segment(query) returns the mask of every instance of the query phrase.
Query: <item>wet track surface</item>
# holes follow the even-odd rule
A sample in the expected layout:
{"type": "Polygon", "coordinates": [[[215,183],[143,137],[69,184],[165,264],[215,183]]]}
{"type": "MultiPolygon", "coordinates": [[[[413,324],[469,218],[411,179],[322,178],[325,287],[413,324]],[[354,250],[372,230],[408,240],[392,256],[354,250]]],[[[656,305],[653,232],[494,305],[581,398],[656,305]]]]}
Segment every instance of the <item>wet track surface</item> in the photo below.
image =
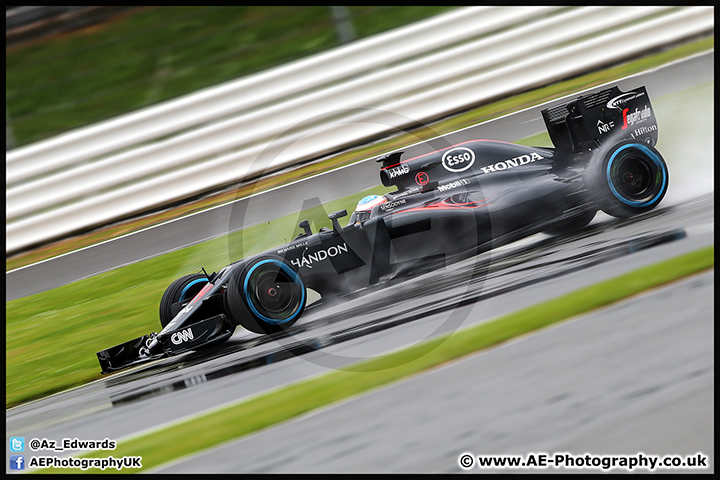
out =
{"type": "MultiPolygon", "coordinates": [[[[305,200],[315,197],[322,203],[346,196],[350,191],[360,191],[379,185],[378,166],[372,159],[368,160],[296,183],[266,192],[233,204],[222,206],[114,240],[7,273],[6,278],[6,300],[11,300],[59,286],[134,262],[191,245],[298,211],[305,200]]],[[[471,139],[485,138],[512,142],[544,131],[545,127],[540,114],[542,105],[453,133],[425,144],[414,145],[405,149],[407,158],[471,139]]],[[[655,105],[657,97],[712,80],[714,73],[714,53],[708,53],[678,63],[615,82],[623,91],[645,84],[655,105]]],[[[661,116],[660,120],[660,145],[663,152],[663,139],[666,134],[661,116]]],[[[702,108],[702,104],[691,108],[694,116],[698,115],[697,108],[702,108]]]]}
{"type": "MultiPolygon", "coordinates": [[[[612,455],[692,455],[703,451],[714,465],[712,416],[713,404],[713,340],[703,333],[712,329],[713,320],[704,303],[713,296],[714,275],[710,272],[643,295],[456,362],[250,436],[223,445],[156,470],[163,473],[302,472],[394,472],[460,472],[457,460],[462,453],[524,455],[530,452],[612,455]],[[688,305],[679,315],[657,315],[657,307],[673,309],[680,302],[688,305]]],[[[543,472],[537,469],[480,469],[476,466],[469,471],[481,473],[543,472]]],[[[573,469],[577,472],[601,471],[573,469]]]]}
{"type": "MultiPolygon", "coordinates": [[[[416,343],[430,337],[465,326],[479,323],[622,273],[713,243],[714,195],[707,195],[677,206],[660,209],[638,218],[622,221],[599,214],[590,226],[574,235],[563,237],[550,237],[543,234],[441,270],[347,299],[343,303],[312,307],[287,337],[269,339],[238,331],[228,344],[206,353],[191,353],[114,374],[85,386],[7,411],[7,435],[22,435],[28,438],[103,438],[120,439],[196,413],[364,359],[416,343]],[[478,268],[484,275],[472,278],[478,268]]],[[[704,295],[707,305],[699,307],[712,316],[712,296],[704,295]]],[[[684,309],[683,298],[676,298],[669,308],[684,309]]],[[[382,471],[389,467],[382,464],[370,465],[369,470],[382,471]]],[[[696,411],[693,415],[707,416],[708,412],[696,411]]],[[[604,381],[615,383],[612,373],[604,381]]],[[[669,332],[662,330],[654,334],[666,336],[669,332]]]]}
{"type": "MultiPolygon", "coordinates": [[[[667,454],[713,452],[713,298],[714,276],[710,271],[504,345],[362,396],[159,469],[168,472],[459,472],[457,457],[463,452],[524,454],[530,451],[667,454]]],[[[702,190],[684,178],[693,194],[678,195],[677,185],[699,161],[693,152],[692,162],[671,167],[671,189],[658,210],[624,221],[599,213],[589,227],[559,238],[541,234],[433,272],[363,291],[335,302],[313,304],[286,337],[261,337],[239,330],[227,344],[208,351],[185,354],[112,374],[96,382],[6,411],[6,436],[36,438],[122,439],[257,394],[521,309],[618,275],[714,243],[714,188],[702,190]]],[[[231,231],[231,210],[219,209],[5,275],[9,300],[231,231]]],[[[713,54],[682,67],[618,82],[622,90],[643,83],[657,96],[713,79],[713,54]]],[[[308,191],[319,192],[322,202],[348,194],[342,181],[322,178],[269,192],[279,205],[299,206],[308,191]]],[[[482,136],[512,141],[544,130],[537,110],[486,124],[482,136]]],[[[339,178],[354,178],[359,190],[377,184],[377,165],[372,161],[338,171],[339,178]]],[[[712,143],[700,151],[712,166],[712,143]]],[[[255,215],[252,202],[267,202],[260,195],[249,203],[248,214],[255,215]]],[[[106,339],[100,350],[126,339],[106,339]]],[[[244,226],[263,219],[246,215],[244,226]]],[[[475,133],[466,129],[456,140],[475,133]]]]}

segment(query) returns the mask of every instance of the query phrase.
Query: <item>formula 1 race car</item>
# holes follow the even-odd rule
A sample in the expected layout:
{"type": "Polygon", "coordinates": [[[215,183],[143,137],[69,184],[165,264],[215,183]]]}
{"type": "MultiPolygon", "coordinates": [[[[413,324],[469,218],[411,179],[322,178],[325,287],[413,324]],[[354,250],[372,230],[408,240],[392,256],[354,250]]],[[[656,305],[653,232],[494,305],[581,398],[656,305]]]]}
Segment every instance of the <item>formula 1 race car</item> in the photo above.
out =
{"type": "Polygon", "coordinates": [[[158,307],[162,330],[97,353],[103,374],[162,357],[222,343],[240,326],[259,334],[271,334],[288,330],[301,316],[307,304],[307,288],[324,295],[340,294],[375,285],[412,266],[440,266],[540,232],[555,234],[574,231],[588,224],[599,209],[614,217],[626,218],[649,211],[658,205],[668,189],[668,167],[654,146],[657,141],[657,122],[644,86],[624,93],[615,86],[541,111],[554,148],[529,147],[500,141],[470,140],[412,158],[405,158],[401,150],[379,157],[381,184],[398,188],[393,193],[363,198],[343,228],[338,220],[348,214],[345,210],[329,214],[333,226],[313,233],[306,219],[298,224],[303,231],[291,242],[226,266],[215,274],[197,273],[178,278],[165,291],[158,307]]]}

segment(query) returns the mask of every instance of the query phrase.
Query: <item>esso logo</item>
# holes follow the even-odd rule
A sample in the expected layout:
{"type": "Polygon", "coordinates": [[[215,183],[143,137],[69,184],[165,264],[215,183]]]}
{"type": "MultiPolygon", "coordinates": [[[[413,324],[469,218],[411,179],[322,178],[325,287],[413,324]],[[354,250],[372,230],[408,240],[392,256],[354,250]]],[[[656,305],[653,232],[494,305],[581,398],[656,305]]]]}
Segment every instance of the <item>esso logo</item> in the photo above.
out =
{"type": "Polygon", "coordinates": [[[443,155],[442,160],[443,167],[447,170],[453,172],[461,172],[467,170],[474,164],[475,158],[474,152],[468,148],[462,147],[457,147],[448,151],[443,155]]]}

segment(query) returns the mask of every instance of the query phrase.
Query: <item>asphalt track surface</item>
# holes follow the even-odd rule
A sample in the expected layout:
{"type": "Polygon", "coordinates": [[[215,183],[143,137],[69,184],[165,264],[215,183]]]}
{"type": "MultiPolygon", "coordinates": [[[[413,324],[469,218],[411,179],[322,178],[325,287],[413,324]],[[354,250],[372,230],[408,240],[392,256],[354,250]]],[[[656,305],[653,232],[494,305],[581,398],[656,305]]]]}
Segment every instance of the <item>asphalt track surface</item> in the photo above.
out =
{"type": "MultiPolygon", "coordinates": [[[[381,389],[234,442],[241,450],[219,447],[156,470],[171,472],[322,471],[459,472],[458,457],[462,452],[523,454],[533,451],[585,453],[684,453],[687,448],[713,455],[713,273],[706,273],[662,290],[649,293],[408,380],[381,389]]],[[[122,439],[259,393],[420,342],[428,338],[491,319],[598,282],[714,243],[714,189],[667,197],[659,209],[639,217],[622,221],[599,214],[587,229],[561,238],[542,234],[438,271],[362,293],[337,303],[312,305],[290,334],[279,338],[259,337],[239,330],[228,343],[211,351],[186,354],[113,374],[90,384],[6,411],[6,437],[42,438],[122,439]]],[[[79,266],[74,276],[92,274],[81,264],[112,256],[111,266],[96,265],[98,271],[133,261],[132,256],[153,256],[138,233],[107,245],[108,251],[89,249],[66,257],[79,266]]],[[[703,81],[705,65],[712,81],[712,55],[671,81],[669,71],[654,72],[665,80],[653,87],[653,76],[619,83],[622,89],[641,84],[670,93],[703,81]]],[[[522,138],[542,130],[538,113],[525,123],[516,117],[506,123],[504,135],[522,138]]],[[[175,249],[181,231],[195,232],[199,229],[174,222],[156,237],[170,241],[162,249],[175,249]]],[[[15,271],[51,277],[60,264],[45,262],[40,270],[26,269],[15,271]]],[[[377,164],[366,161],[373,169],[371,186],[377,183],[377,164]]],[[[273,192],[285,196],[285,188],[273,192]]],[[[53,453],[65,457],[73,452],[53,453]]]]}
{"type": "MultiPolygon", "coordinates": [[[[335,304],[315,307],[294,326],[292,335],[272,339],[238,331],[228,343],[212,351],[178,356],[117,373],[90,384],[6,411],[6,437],[44,438],[121,439],[238,400],[368,358],[411,345],[438,334],[477,324],[644,266],[714,243],[714,194],[706,196],[629,220],[601,218],[579,233],[563,238],[540,234],[522,243],[335,304]],[[482,278],[473,277],[472,272],[482,271],[482,278]]],[[[218,454],[225,460],[201,456],[189,470],[218,471],[426,471],[457,471],[457,455],[467,450],[478,454],[495,434],[500,442],[505,427],[486,430],[473,423],[451,432],[464,416],[454,402],[465,402],[464,409],[482,411],[480,399],[493,395],[498,405],[535,398],[537,409],[557,397],[555,416],[535,417],[544,410],[513,408],[514,437],[527,436],[525,446],[558,430],[557,419],[566,414],[589,430],[565,430],[567,450],[580,454],[573,446],[597,443],[608,411],[617,406],[615,422],[637,410],[637,427],[617,440],[607,426],[608,443],[596,446],[633,454],[662,427],[680,436],[666,436],[667,448],[681,449],[689,434],[705,437],[713,415],[712,401],[713,355],[704,342],[711,342],[713,302],[712,275],[708,281],[689,283],[682,291],[700,289],[687,294],[661,296],[662,302],[644,304],[648,310],[637,328],[612,328],[596,332],[597,321],[569,323],[590,330],[578,334],[594,345],[597,364],[594,370],[573,355],[577,348],[564,339],[563,325],[549,329],[543,336],[562,335],[555,343],[564,346],[526,354],[521,349],[508,365],[499,364],[490,373],[496,386],[487,388],[481,379],[470,381],[458,373],[456,390],[467,390],[458,400],[450,390],[443,397],[441,384],[424,393],[415,391],[415,403],[398,398],[373,413],[363,409],[327,432],[314,426],[306,432],[305,446],[315,441],[319,450],[312,456],[298,444],[294,450],[274,449],[273,441],[263,444],[266,433],[254,435],[265,448],[262,455],[239,456],[236,450],[218,454]],[[380,428],[378,421],[398,407],[419,424],[448,424],[444,434],[455,436],[443,449],[422,437],[408,436],[401,448],[414,450],[414,458],[426,457],[429,463],[391,463],[394,439],[378,446],[371,432],[380,428]],[[360,452],[343,467],[330,461],[338,435],[360,452]],[[672,412],[661,407],[678,388],[685,403],[672,412]],[[531,370],[523,387],[515,386],[518,362],[531,370]],[[626,366],[623,358],[641,360],[643,374],[626,366]],[[540,369],[540,359],[555,362],[552,370],[540,369]],[[640,401],[648,401],[658,409],[642,408],[640,401]],[[670,322],[670,329],[652,319],[670,322]],[[467,433],[470,425],[476,430],[476,437],[467,433]]],[[[617,306],[598,313],[610,323],[617,321],[617,306]]],[[[661,454],[654,443],[640,451],[661,454]]],[[[712,443],[699,449],[710,456],[712,443]]],[[[527,453],[520,447],[510,453],[527,453]]],[[[167,468],[184,469],[182,463],[167,468]]],[[[393,396],[393,385],[385,389],[393,396]]]]}
{"type": "MultiPolygon", "coordinates": [[[[459,472],[458,459],[463,452],[486,455],[525,455],[533,453],[586,455],[693,455],[699,452],[709,455],[709,466],[714,466],[713,389],[713,339],[706,333],[713,330],[713,316],[707,308],[714,291],[714,272],[707,272],[484,352],[238,440],[154,470],[163,473],[230,473],[347,472],[360,473],[459,472]],[[676,312],[678,303],[688,305],[676,314],[658,315],[658,310],[676,312]]],[[[479,473],[543,472],[538,469],[481,469],[475,465],[467,470],[479,473]]],[[[597,469],[561,469],[600,473],[597,469]]],[[[660,469],[665,472],[683,469],[660,469]]]]}
{"type": "MultiPolygon", "coordinates": [[[[23,268],[6,273],[6,301],[40,292],[125,265],[225,235],[231,232],[299,211],[304,202],[316,200],[323,203],[379,185],[379,169],[377,163],[370,159],[362,162],[223,206],[219,207],[23,268]]],[[[415,145],[406,149],[406,159],[463,141],[481,138],[509,141],[518,140],[545,131],[540,113],[541,105],[439,138],[427,143],[415,145]]],[[[714,51],[616,82],[623,91],[645,84],[655,108],[658,97],[714,80],[714,51]]],[[[659,116],[660,150],[668,158],[663,141],[668,129],[663,126],[663,117],[659,116]]],[[[690,120],[695,119],[706,104],[686,109],[690,120]]],[[[591,91],[603,89],[598,87],[591,91]]]]}

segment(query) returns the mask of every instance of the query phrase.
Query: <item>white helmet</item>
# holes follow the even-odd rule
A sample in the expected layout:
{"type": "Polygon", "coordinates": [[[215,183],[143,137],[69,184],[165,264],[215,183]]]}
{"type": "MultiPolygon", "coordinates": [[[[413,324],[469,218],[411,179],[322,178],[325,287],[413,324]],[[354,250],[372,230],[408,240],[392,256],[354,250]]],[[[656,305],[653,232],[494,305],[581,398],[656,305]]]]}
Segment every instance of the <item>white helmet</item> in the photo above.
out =
{"type": "Polygon", "coordinates": [[[363,222],[369,218],[372,210],[376,206],[387,202],[387,200],[384,196],[378,195],[369,195],[359,201],[352,215],[349,223],[352,224],[358,222],[363,222]]]}

